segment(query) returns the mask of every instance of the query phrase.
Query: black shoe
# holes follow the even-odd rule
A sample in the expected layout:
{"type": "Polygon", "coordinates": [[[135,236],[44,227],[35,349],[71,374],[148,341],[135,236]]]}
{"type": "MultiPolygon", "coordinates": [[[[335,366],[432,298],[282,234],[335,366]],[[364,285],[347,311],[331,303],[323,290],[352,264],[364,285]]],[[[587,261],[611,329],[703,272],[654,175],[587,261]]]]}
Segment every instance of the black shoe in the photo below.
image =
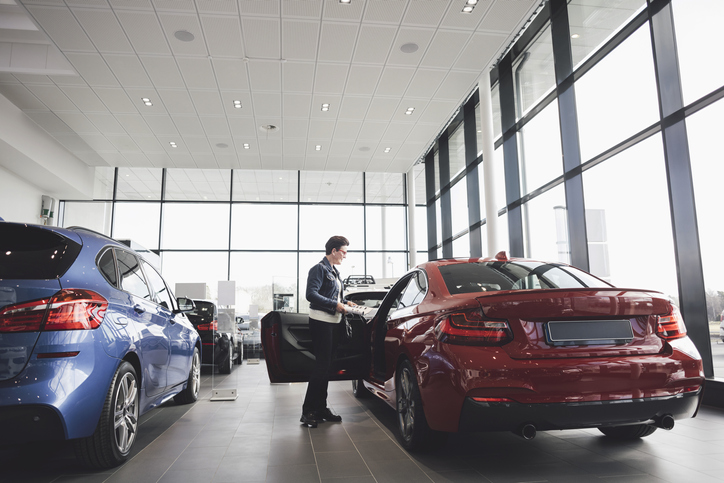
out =
{"type": "Polygon", "coordinates": [[[342,421],[342,417],[332,412],[329,408],[324,408],[326,409],[319,414],[319,415],[324,421],[331,422],[340,422],[342,421]]]}
{"type": "Polygon", "coordinates": [[[308,412],[301,415],[300,422],[306,426],[310,428],[316,428],[319,423],[324,422],[324,419],[315,412],[308,412]]]}

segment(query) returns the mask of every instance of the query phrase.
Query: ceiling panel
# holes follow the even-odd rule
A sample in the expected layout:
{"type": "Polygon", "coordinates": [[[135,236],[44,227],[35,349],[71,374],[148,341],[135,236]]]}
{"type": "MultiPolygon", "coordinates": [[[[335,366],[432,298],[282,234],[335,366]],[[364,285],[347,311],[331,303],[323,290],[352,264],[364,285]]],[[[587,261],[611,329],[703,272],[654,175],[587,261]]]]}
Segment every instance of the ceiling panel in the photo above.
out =
{"type": "Polygon", "coordinates": [[[398,33],[388,57],[388,65],[418,66],[429,46],[435,33],[435,29],[427,29],[403,27],[399,29],[398,33]],[[401,50],[403,46],[409,44],[414,44],[418,48],[410,53],[409,48],[407,52],[401,50]]]}
{"type": "Polygon", "coordinates": [[[116,18],[115,14],[109,10],[74,8],[72,12],[95,46],[97,50],[103,53],[132,53],[133,49],[124,32],[116,18]]]}
{"type": "Polygon", "coordinates": [[[136,53],[141,54],[170,54],[171,52],[166,38],[159,22],[154,12],[130,11],[116,10],[116,15],[120,22],[136,53]]]}
{"type": "Polygon", "coordinates": [[[242,24],[243,36],[246,56],[252,59],[281,59],[280,33],[280,21],[277,19],[255,18],[242,18],[242,24]]]}
{"type": "MultiPolygon", "coordinates": [[[[109,107],[105,105],[92,89],[90,87],[78,86],[63,86],[61,88],[66,95],[70,98],[78,109],[85,112],[109,112],[109,107]]],[[[113,89],[122,93],[125,98],[125,92],[119,87],[113,89]]],[[[130,112],[135,112],[134,108],[130,112]]],[[[128,109],[124,112],[129,112],[128,109]]]]}
{"type": "Polygon", "coordinates": [[[157,13],[167,40],[174,55],[180,56],[187,55],[202,55],[206,56],[209,54],[205,44],[199,18],[194,14],[183,14],[157,13]],[[176,32],[190,34],[195,38],[191,41],[185,41],[181,40],[175,36],[176,32]]]}
{"type": "Polygon", "coordinates": [[[318,93],[342,94],[344,90],[350,65],[344,64],[317,64],[314,88],[314,91],[318,93]]]}
{"type": "Polygon", "coordinates": [[[357,95],[370,96],[374,93],[383,70],[383,66],[365,65],[352,65],[350,68],[345,90],[345,95],[357,95]]]}
{"type": "Polygon", "coordinates": [[[66,55],[75,69],[88,85],[95,86],[118,86],[119,83],[109,68],[100,54],[96,53],[67,53],[66,55]]]}
{"type": "Polygon", "coordinates": [[[210,60],[207,58],[178,57],[177,55],[176,60],[187,89],[207,89],[211,86],[215,86],[215,78],[210,60]]]}
{"type": "Polygon", "coordinates": [[[53,85],[27,85],[28,89],[46,106],[51,110],[67,110],[74,111],[78,109],[68,97],[63,93],[61,89],[53,85]]]}
{"type": "Polygon", "coordinates": [[[139,58],[135,55],[104,54],[103,57],[113,74],[123,86],[136,87],[142,87],[151,86],[152,83],[144,67],[139,58]]]}
{"type": "Polygon", "coordinates": [[[401,22],[404,13],[409,1],[385,1],[381,2],[367,2],[364,14],[364,22],[387,23],[397,25],[401,22]]]}
{"type": "Polygon", "coordinates": [[[247,65],[249,70],[250,78],[250,88],[254,90],[263,91],[270,91],[279,92],[281,89],[281,70],[279,61],[250,61],[247,65]]]}
{"type": "Polygon", "coordinates": [[[390,67],[386,68],[377,88],[375,94],[379,96],[390,96],[399,98],[404,95],[415,73],[415,69],[403,67],[390,67]]]}
{"type": "Polygon", "coordinates": [[[61,50],[94,52],[96,50],[92,43],[80,26],[69,9],[62,7],[40,6],[27,6],[28,10],[36,21],[45,32],[61,50]]]}
{"type": "Polygon", "coordinates": [[[332,23],[323,23],[322,28],[318,57],[318,61],[323,62],[342,62],[349,63],[352,57],[354,51],[358,29],[358,24],[332,23]]]}
{"type": "MultiPolygon", "coordinates": [[[[238,17],[202,16],[201,21],[203,25],[204,36],[207,44],[209,54],[213,57],[227,57],[242,58],[246,56],[243,45],[240,22],[238,17]]],[[[200,43],[202,39],[198,39],[200,43]]]]}
{"type": "Polygon", "coordinates": [[[39,109],[45,108],[45,106],[26,86],[19,84],[0,84],[0,93],[19,108],[24,110],[39,109]]]}
{"type": "Polygon", "coordinates": [[[443,31],[439,30],[433,39],[421,63],[422,67],[441,68],[447,69],[452,66],[459,52],[463,49],[470,38],[471,34],[467,32],[449,31],[443,31]],[[455,56],[450,54],[455,52],[455,56]]]}
{"type": "Polygon", "coordinates": [[[303,60],[312,61],[316,59],[319,34],[319,26],[318,22],[298,20],[287,20],[282,22],[282,52],[281,57],[286,60],[303,60]]]}
{"type": "Polygon", "coordinates": [[[284,94],[283,99],[283,114],[285,118],[293,117],[307,119],[311,116],[310,115],[312,96],[304,94],[284,94]]]}
{"type": "Polygon", "coordinates": [[[312,93],[314,86],[314,75],[315,67],[313,63],[289,62],[284,62],[282,66],[283,83],[282,92],[297,92],[312,93]]]}
{"type": "Polygon", "coordinates": [[[343,119],[364,120],[371,101],[371,97],[350,97],[348,96],[343,99],[339,115],[339,119],[343,119]]]}
{"type": "Polygon", "coordinates": [[[444,15],[450,3],[461,4],[462,2],[423,1],[425,2],[416,2],[415,8],[408,8],[403,18],[402,25],[410,25],[432,27],[437,27],[444,15]]]}
{"type": "Polygon", "coordinates": [[[60,119],[64,122],[76,133],[99,133],[98,128],[87,118],[85,114],[78,112],[58,112],[57,114],[60,119]]]}
{"type": "Polygon", "coordinates": [[[249,90],[246,68],[246,63],[241,60],[235,59],[222,59],[214,58],[212,61],[214,71],[217,81],[219,89],[249,90]]]}
{"type": "Polygon", "coordinates": [[[169,114],[196,114],[196,109],[187,90],[177,89],[158,89],[158,93],[169,114]]]}
{"type": "Polygon", "coordinates": [[[126,134],[125,130],[116,119],[113,114],[107,113],[86,113],[86,115],[91,122],[104,134],[126,134]]]}
{"type": "Polygon", "coordinates": [[[384,64],[391,49],[397,31],[397,27],[372,25],[366,26],[363,25],[360,29],[354,54],[353,61],[361,63],[384,64]]]}

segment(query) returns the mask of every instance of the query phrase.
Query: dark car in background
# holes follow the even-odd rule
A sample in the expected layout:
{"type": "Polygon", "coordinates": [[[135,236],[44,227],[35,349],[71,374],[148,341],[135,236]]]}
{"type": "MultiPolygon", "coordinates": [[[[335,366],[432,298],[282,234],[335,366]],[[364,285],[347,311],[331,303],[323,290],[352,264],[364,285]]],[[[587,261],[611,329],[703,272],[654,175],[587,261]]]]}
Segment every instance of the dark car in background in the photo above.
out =
{"type": "Polygon", "coordinates": [[[139,416],[173,398],[180,403],[196,402],[200,386],[200,338],[184,312],[194,307],[190,299],[176,299],[156,269],[130,248],[110,238],[83,228],[68,228],[0,222],[0,425],[1,445],[41,440],[72,440],[76,455],[86,465],[99,468],[116,466],[127,459],[140,430],[139,416]]]}
{"type": "Polygon", "coordinates": [[[212,365],[219,369],[219,373],[226,374],[231,373],[234,363],[241,363],[243,349],[240,335],[238,334],[234,323],[222,319],[227,315],[219,312],[215,302],[207,300],[194,300],[195,309],[188,313],[188,318],[200,335],[203,347],[202,356],[202,364],[212,365]]]}
{"type": "MultiPolygon", "coordinates": [[[[663,294],[648,290],[618,288],[590,274],[565,264],[510,258],[503,251],[493,258],[439,260],[422,263],[402,276],[385,297],[374,318],[365,322],[354,345],[342,348],[332,379],[360,381],[366,389],[354,392],[360,397],[373,393],[397,411],[398,439],[407,450],[440,444],[449,433],[461,431],[513,431],[529,440],[537,431],[596,427],[607,437],[630,440],[652,434],[657,428],[672,429],[676,420],[695,416],[702,398],[704,379],[701,357],[688,335],[680,312],[663,294]]],[[[307,381],[314,365],[307,315],[272,312],[262,320],[262,338],[271,382],[307,381]]]]}

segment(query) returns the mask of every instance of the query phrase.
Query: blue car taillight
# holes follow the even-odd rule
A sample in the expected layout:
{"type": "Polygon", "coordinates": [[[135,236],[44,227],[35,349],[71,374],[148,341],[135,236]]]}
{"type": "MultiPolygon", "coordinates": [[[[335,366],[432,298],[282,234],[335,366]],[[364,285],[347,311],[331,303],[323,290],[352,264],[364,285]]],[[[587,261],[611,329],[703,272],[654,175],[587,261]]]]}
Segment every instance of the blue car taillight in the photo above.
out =
{"type": "Polygon", "coordinates": [[[50,298],[46,298],[7,306],[0,311],[0,332],[35,332],[43,330],[89,330],[101,326],[108,304],[107,300],[96,292],[80,289],[66,289],[58,292],[50,298]]]}
{"type": "Polygon", "coordinates": [[[451,314],[440,321],[435,329],[435,334],[440,341],[451,344],[470,345],[500,346],[510,342],[513,338],[512,332],[507,321],[486,319],[481,310],[470,310],[451,314]]]}

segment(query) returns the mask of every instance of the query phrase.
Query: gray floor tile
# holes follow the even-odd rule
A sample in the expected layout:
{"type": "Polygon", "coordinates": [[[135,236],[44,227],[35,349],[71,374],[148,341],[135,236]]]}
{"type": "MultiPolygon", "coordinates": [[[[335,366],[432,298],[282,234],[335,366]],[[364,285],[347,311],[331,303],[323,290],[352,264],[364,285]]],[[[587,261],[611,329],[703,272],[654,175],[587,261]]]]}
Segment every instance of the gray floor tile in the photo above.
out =
{"type": "Polygon", "coordinates": [[[369,476],[370,472],[365,462],[358,452],[354,451],[347,452],[315,453],[319,473],[322,478],[333,478],[359,476],[369,476]]]}

